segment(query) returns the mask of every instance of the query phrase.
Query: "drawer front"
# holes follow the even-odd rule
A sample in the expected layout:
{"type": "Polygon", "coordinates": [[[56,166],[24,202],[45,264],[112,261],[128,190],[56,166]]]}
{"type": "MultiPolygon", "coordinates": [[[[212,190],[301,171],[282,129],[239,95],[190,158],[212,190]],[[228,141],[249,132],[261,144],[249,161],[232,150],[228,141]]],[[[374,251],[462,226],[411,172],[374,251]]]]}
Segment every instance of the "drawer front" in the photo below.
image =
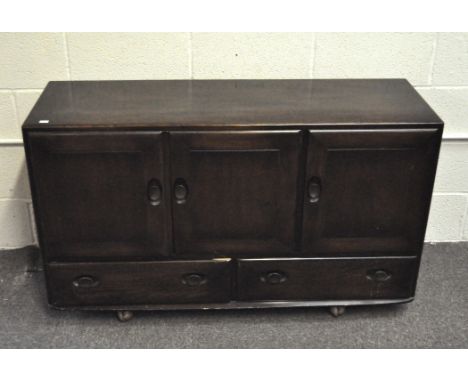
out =
{"type": "Polygon", "coordinates": [[[52,305],[59,307],[75,306],[151,304],[202,303],[227,302],[231,297],[231,263],[230,259],[204,261],[182,261],[91,263],[54,263],[49,265],[48,270],[49,300],[52,305]]]}
{"type": "Polygon", "coordinates": [[[238,300],[334,300],[357,299],[386,299],[411,297],[414,292],[414,283],[417,272],[417,262],[415,258],[382,258],[378,259],[360,258],[347,259],[339,258],[330,259],[246,259],[238,261],[238,300]]]}

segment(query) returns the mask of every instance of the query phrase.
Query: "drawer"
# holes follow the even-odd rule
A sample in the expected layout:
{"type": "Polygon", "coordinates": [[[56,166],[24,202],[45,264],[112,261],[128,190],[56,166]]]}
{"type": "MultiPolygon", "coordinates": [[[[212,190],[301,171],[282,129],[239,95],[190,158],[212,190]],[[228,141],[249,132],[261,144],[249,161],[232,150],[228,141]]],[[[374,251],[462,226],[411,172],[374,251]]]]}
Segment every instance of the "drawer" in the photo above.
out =
{"type": "Polygon", "coordinates": [[[238,261],[238,300],[334,300],[357,299],[382,299],[407,298],[413,296],[415,279],[417,272],[417,258],[356,258],[350,259],[333,258],[327,259],[243,259],[238,261]]]}
{"type": "Polygon", "coordinates": [[[48,270],[49,300],[52,305],[59,307],[109,305],[131,305],[193,303],[203,303],[226,302],[231,299],[231,259],[220,259],[219,260],[179,261],[91,263],[53,263],[49,265],[48,270]]]}

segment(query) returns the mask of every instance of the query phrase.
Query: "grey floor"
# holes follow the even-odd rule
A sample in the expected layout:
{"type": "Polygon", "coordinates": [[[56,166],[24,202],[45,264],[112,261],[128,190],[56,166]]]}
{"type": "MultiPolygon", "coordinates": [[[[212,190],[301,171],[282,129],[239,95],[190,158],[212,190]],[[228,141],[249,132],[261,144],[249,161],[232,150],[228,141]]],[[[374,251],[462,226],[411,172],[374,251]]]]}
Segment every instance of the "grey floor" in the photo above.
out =
{"type": "Polygon", "coordinates": [[[43,275],[40,269],[37,250],[27,249],[0,252],[0,348],[464,348],[468,347],[468,243],[426,245],[418,285],[416,300],[408,305],[350,308],[343,317],[335,319],[323,308],[273,310],[153,312],[139,312],[133,321],[122,323],[118,322],[113,314],[104,312],[66,312],[49,309],[46,304],[43,275]]]}

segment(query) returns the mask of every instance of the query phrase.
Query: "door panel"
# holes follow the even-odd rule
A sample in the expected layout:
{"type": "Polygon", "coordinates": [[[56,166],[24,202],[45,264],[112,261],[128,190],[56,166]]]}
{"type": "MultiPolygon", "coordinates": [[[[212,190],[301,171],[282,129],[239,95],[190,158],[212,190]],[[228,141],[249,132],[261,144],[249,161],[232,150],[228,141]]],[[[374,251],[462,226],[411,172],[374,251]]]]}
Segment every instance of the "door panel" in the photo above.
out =
{"type": "Polygon", "coordinates": [[[297,187],[301,138],[299,131],[285,131],[265,132],[246,131],[242,132],[212,132],[172,133],[171,138],[174,229],[176,253],[196,252],[211,253],[286,253],[294,251],[297,216],[297,187]]]}
{"type": "Polygon", "coordinates": [[[418,250],[422,244],[431,194],[439,141],[439,135],[436,129],[421,130],[374,130],[320,131],[310,130],[306,176],[304,206],[303,247],[306,252],[327,253],[376,252],[380,251],[410,253],[418,250]]]}
{"type": "Polygon", "coordinates": [[[43,234],[43,242],[48,259],[108,258],[143,257],[168,254],[171,233],[166,229],[170,206],[164,185],[162,137],[160,133],[78,133],[30,133],[29,140],[31,155],[32,176],[37,194],[36,206],[40,211],[40,230],[43,234]]]}

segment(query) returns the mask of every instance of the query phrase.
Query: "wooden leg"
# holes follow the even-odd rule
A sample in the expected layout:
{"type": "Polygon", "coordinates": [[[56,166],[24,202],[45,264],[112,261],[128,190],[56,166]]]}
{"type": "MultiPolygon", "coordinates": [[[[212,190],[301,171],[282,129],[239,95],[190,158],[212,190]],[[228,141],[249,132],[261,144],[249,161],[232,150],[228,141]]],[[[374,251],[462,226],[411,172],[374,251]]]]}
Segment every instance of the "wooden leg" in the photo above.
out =
{"type": "Polygon", "coordinates": [[[330,308],[330,312],[334,317],[338,317],[345,313],[346,308],[343,306],[333,306],[331,307],[330,308]]]}
{"type": "Polygon", "coordinates": [[[122,322],[126,322],[132,319],[133,317],[133,312],[131,311],[117,311],[117,316],[118,320],[122,322]]]}

